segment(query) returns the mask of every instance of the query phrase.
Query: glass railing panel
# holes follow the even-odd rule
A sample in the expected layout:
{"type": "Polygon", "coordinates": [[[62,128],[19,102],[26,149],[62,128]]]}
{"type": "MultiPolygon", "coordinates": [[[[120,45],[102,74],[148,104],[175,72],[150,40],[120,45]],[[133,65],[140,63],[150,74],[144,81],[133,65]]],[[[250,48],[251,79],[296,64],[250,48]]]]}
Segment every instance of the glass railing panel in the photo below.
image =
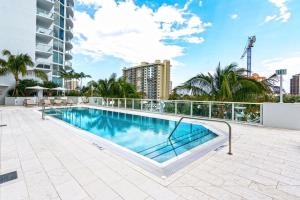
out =
{"type": "Polygon", "coordinates": [[[234,106],[234,120],[239,122],[256,123],[258,124],[261,123],[261,105],[259,104],[249,104],[239,103],[235,103],[234,106]]]}
{"type": "Polygon", "coordinates": [[[177,102],[177,114],[182,115],[190,115],[191,113],[191,102],[189,101],[186,101],[182,102],[177,102]]]}
{"type": "Polygon", "coordinates": [[[161,101],[160,105],[159,106],[160,113],[161,112],[175,114],[175,102],[169,101],[161,101]]]}
{"type": "Polygon", "coordinates": [[[161,106],[160,101],[154,100],[153,100],[152,103],[152,112],[160,112],[160,104],[161,106]]]}
{"type": "Polygon", "coordinates": [[[36,49],[40,51],[45,52],[52,53],[52,46],[50,46],[43,44],[39,43],[37,44],[36,45],[36,49]]]}
{"type": "Polygon", "coordinates": [[[142,110],[145,111],[151,111],[151,100],[143,100],[141,101],[142,105],[142,110]]]}
{"type": "Polygon", "coordinates": [[[112,99],[113,103],[113,105],[111,106],[118,108],[118,99],[112,99]]]}
{"type": "Polygon", "coordinates": [[[107,101],[107,106],[109,107],[113,107],[114,103],[113,99],[112,98],[108,98],[107,101]]]}
{"type": "Polygon", "coordinates": [[[132,109],[133,103],[133,99],[126,99],[126,109],[132,109]]]}
{"type": "Polygon", "coordinates": [[[119,99],[119,108],[125,108],[125,99],[119,99]]]}
{"type": "Polygon", "coordinates": [[[231,120],[232,118],[232,103],[226,103],[212,102],[211,115],[212,118],[222,119],[231,120]]]}
{"type": "Polygon", "coordinates": [[[141,110],[141,100],[139,99],[134,99],[134,109],[139,110],[141,110]]]}
{"type": "Polygon", "coordinates": [[[193,102],[193,116],[205,117],[209,117],[209,103],[207,102],[208,103],[204,102],[193,102]]]}

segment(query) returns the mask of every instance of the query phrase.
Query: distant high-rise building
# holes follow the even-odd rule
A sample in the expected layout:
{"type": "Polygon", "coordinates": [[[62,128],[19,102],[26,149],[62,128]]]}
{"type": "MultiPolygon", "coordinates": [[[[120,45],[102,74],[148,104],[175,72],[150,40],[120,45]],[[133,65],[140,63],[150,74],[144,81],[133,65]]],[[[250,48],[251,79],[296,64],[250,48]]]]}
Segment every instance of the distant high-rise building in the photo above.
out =
{"type": "Polygon", "coordinates": [[[290,80],[290,94],[295,95],[300,95],[300,74],[297,74],[293,76],[290,80]]]}
{"type": "Polygon", "coordinates": [[[123,68],[123,78],[128,82],[136,86],[137,91],[143,93],[145,98],[154,99],[169,99],[170,83],[170,69],[171,65],[169,60],[165,60],[161,62],[160,60],[157,60],[153,63],[142,62],[140,65],[130,68],[123,68]]]}
{"type": "Polygon", "coordinates": [[[64,85],[67,90],[74,90],[78,89],[79,85],[78,80],[76,79],[68,79],[64,81],[64,85]]]}
{"type": "MultiPolygon", "coordinates": [[[[74,4],[74,0],[3,0],[0,4],[0,22],[1,26],[0,37],[0,51],[7,49],[13,54],[26,53],[34,60],[34,68],[28,68],[26,77],[21,78],[37,79],[34,73],[34,69],[44,70],[48,75],[48,79],[62,86],[64,82],[59,76],[58,71],[61,69],[69,70],[72,65],[71,61],[72,57],[71,49],[73,48],[71,41],[73,37],[73,19],[74,13],[73,8],[74,4]]],[[[3,103],[5,95],[8,89],[14,86],[14,79],[10,76],[6,76],[4,77],[0,77],[0,85],[2,89],[2,96],[0,93],[0,103],[3,103]]]]}

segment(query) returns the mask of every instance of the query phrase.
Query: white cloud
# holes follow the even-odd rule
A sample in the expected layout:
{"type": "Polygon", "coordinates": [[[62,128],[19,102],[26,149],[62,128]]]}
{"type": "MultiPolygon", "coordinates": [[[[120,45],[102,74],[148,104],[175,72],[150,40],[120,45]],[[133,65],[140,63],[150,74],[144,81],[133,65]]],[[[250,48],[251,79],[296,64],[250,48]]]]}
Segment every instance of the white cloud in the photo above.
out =
{"type": "Polygon", "coordinates": [[[274,21],[287,22],[291,16],[291,13],[288,8],[286,4],[287,2],[287,0],[267,0],[279,9],[279,14],[269,15],[271,16],[266,16],[265,21],[266,22],[274,21]]]}
{"type": "Polygon", "coordinates": [[[276,58],[268,60],[263,61],[262,64],[263,68],[257,72],[266,76],[271,76],[269,75],[274,74],[277,69],[287,69],[287,74],[288,75],[284,76],[284,87],[287,92],[289,92],[290,78],[293,76],[291,75],[299,74],[300,72],[300,52],[297,53],[288,57],[280,58],[276,58]]]}
{"type": "Polygon", "coordinates": [[[198,44],[203,43],[204,42],[204,38],[200,37],[187,37],[189,38],[184,38],[185,41],[189,43],[198,44]]]}
{"type": "Polygon", "coordinates": [[[237,14],[233,14],[229,17],[232,17],[230,18],[234,20],[239,18],[239,15],[237,14]]]}
{"type": "Polygon", "coordinates": [[[203,22],[200,17],[186,10],[192,1],[188,0],[183,8],[178,8],[177,6],[163,5],[155,11],[145,5],[141,6],[137,6],[133,0],[128,0],[116,3],[115,0],[78,0],[78,3],[93,6],[96,11],[93,17],[84,12],[76,11],[74,24],[75,44],[74,51],[83,54],[88,55],[94,58],[100,58],[104,56],[112,56],[123,59],[128,62],[135,63],[142,61],[152,61],[156,59],[169,59],[176,63],[175,58],[184,54],[184,50],[183,46],[175,45],[173,41],[181,40],[190,43],[201,43],[205,40],[199,35],[212,25],[210,22],[203,22]],[[167,40],[172,42],[166,42],[167,40]]]}

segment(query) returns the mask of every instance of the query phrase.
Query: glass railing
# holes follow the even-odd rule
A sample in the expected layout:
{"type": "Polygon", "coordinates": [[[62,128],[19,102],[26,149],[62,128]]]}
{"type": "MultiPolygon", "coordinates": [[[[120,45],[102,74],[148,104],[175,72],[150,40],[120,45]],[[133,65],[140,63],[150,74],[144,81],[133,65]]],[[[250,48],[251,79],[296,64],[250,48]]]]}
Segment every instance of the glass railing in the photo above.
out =
{"type": "Polygon", "coordinates": [[[205,101],[197,101],[175,100],[162,100],[140,99],[114,98],[90,97],[90,103],[96,101],[96,105],[115,108],[132,110],[133,109],[138,111],[158,113],[175,115],[182,116],[188,116],[204,118],[210,118],[223,120],[230,121],[247,123],[252,124],[262,124],[262,103],[231,102],[205,101]]]}
{"type": "Polygon", "coordinates": [[[49,29],[37,26],[36,31],[38,33],[51,36],[53,35],[53,30],[51,29],[49,29]]]}
{"type": "Polygon", "coordinates": [[[46,45],[41,43],[37,43],[39,44],[36,44],[36,49],[39,51],[50,53],[52,53],[52,46],[46,45]]]}
{"type": "Polygon", "coordinates": [[[72,67],[72,62],[68,61],[66,61],[65,63],[65,67],[66,66],[72,67]]]}
{"type": "Polygon", "coordinates": [[[37,57],[36,58],[35,62],[38,64],[45,64],[52,63],[52,57],[48,58],[49,59],[45,58],[37,57]]]}
{"type": "Polygon", "coordinates": [[[54,17],[53,18],[54,14],[53,16],[53,11],[47,11],[43,9],[39,8],[37,8],[37,15],[43,16],[44,17],[53,19],[54,17]]]}

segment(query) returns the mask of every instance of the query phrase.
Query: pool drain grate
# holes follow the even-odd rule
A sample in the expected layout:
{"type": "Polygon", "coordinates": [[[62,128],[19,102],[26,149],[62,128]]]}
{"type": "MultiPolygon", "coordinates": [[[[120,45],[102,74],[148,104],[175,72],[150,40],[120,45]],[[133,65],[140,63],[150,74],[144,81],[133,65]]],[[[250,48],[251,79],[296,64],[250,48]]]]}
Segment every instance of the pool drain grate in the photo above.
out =
{"type": "Polygon", "coordinates": [[[13,180],[17,179],[18,178],[17,171],[14,171],[12,172],[0,175],[0,184],[13,180]]]}
{"type": "Polygon", "coordinates": [[[100,150],[104,150],[104,148],[95,143],[92,144],[95,146],[100,150]]]}
{"type": "Polygon", "coordinates": [[[216,152],[226,147],[228,145],[223,145],[215,149],[216,152]]]}

